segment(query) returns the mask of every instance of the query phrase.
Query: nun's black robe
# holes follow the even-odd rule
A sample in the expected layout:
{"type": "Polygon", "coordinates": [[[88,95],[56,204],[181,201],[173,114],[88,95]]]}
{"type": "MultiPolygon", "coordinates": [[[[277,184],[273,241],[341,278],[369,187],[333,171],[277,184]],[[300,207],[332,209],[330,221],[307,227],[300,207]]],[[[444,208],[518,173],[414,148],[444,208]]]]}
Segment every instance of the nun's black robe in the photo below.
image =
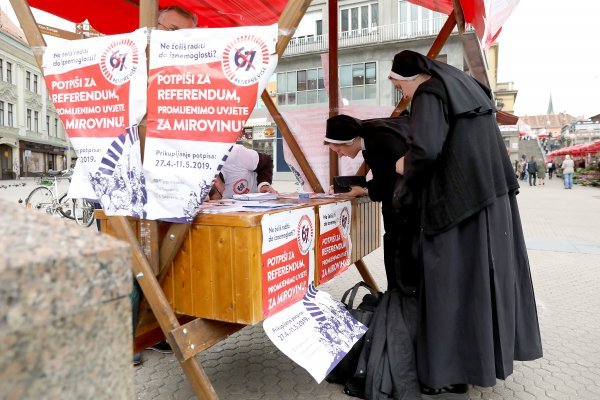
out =
{"type": "Polygon", "coordinates": [[[419,319],[416,357],[420,381],[429,387],[438,388],[453,384],[466,383],[482,386],[494,386],[497,378],[504,379],[513,372],[513,360],[532,360],[543,356],[535,301],[528,260],[516,198],[518,184],[505,177],[512,169],[492,111],[484,109],[452,117],[447,100],[435,94],[442,86],[435,76],[421,86],[431,86],[433,90],[417,90],[412,100],[409,148],[405,160],[405,178],[410,187],[421,192],[423,210],[420,251],[422,270],[419,305],[419,319]],[[465,200],[472,199],[469,207],[461,207],[465,200]],[[482,197],[481,192],[491,193],[482,197]]]}
{"type": "Polygon", "coordinates": [[[389,290],[394,288],[415,286],[418,279],[418,269],[416,257],[413,257],[413,244],[415,235],[418,235],[418,212],[408,206],[400,210],[392,208],[392,197],[395,184],[398,176],[395,169],[396,161],[405,155],[408,148],[407,143],[409,124],[410,120],[405,115],[397,118],[383,118],[366,120],[361,123],[360,135],[363,139],[364,145],[363,157],[371,169],[373,177],[367,184],[370,200],[382,202],[382,214],[385,233],[383,237],[384,261],[389,290]]]}

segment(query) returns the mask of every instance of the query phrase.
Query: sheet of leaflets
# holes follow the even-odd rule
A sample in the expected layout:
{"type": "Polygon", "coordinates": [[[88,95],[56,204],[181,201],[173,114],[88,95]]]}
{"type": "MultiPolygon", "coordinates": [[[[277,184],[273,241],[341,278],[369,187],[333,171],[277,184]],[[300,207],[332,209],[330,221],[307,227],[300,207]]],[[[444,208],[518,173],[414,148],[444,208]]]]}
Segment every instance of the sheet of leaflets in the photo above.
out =
{"type": "Polygon", "coordinates": [[[309,283],[313,281],[314,267],[315,212],[312,206],[263,216],[261,224],[263,233],[262,252],[262,293],[263,317],[271,316],[301,299],[307,291],[309,283]]]}
{"type": "Polygon", "coordinates": [[[78,158],[68,196],[75,198],[84,198],[100,202],[107,215],[128,215],[144,218],[147,199],[144,177],[142,171],[138,125],[146,111],[146,92],[147,80],[146,57],[147,32],[145,28],[128,34],[99,37],[73,41],[55,41],[45,49],[43,60],[46,84],[51,98],[69,136],[78,158]]]}
{"type": "Polygon", "coordinates": [[[263,328],[270,339],[279,349],[291,359],[310,373],[319,384],[348,352],[356,342],[363,336],[367,329],[364,325],[354,319],[342,304],[332,299],[330,295],[325,292],[317,290],[311,285],[303,299],[263,322],[263,328]]]}
{"type": "Polygon", "coordinates": [[[317,267],[318,283],[322,284],[330,280],[336,276],[347,270],[351,262],[351,255],[352,247],[350,231],[351,229],[351,202],[346,201],[330,204],[320,205],[318,210],[320,230],[317,240],[318,255],[317,260],[317,267]]]}
{"type": "Polygon", "coordinates": [[[234,142],[238,137],[277,64],[275,49],[278,29],[276,24],[269,26],[257,26],[211,29],[195,29],[172,31],[153,31],[151,35],[147,127],[144,158],[144,171],[146,175],[148,194],[148,219],[159,219],[177,222],[190,222],[197,213],[234,142]]]}

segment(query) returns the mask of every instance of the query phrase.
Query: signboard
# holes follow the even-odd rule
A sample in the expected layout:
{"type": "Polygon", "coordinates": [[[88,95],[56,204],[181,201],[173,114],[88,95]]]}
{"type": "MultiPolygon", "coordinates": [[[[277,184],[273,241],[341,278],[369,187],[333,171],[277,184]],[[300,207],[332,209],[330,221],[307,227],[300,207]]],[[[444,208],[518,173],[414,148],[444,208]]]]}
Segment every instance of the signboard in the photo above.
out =
{"type": "Polygon", "coordinates": [[[45,49],[43,60],[46,84],[51,98],[67,132],[78,158],[69,191],[69,197],[99,201],[107,215],[125,215],[144,218],[146,214],[145,207],[147,200],[144,177],[142,171],[138,125],[146,111],[146,89],[147,85],[146,56],[147,30],[143,28],[128,34],[100,37],[74,41],[55,41],[45,49]]]}
{"type": "Polygon", "coordinates": [[[364,325],[354,319],[350,313],[339,303],[332,299],[330,295],[311,286],[304,298],[276,315],[267,319],[263,323],[263,328],[270,339],[279,349],[291,359],[309,372],[318,383],[322,381],[365,333],[367,329],[364,325]]]}
{"type": "Polygon", "coordinates": [[[263,234],[262,253],[262,291],[263,317],[271,316],[301,299],[306,293],[309,283],[313,282],[314,265],[315,216],[313,207],[308,207],[279,213],[265,215],[261,221],[263,234]]]}
{"type": "Polygon", "coordinates": [[[351,263],[351,253],[352,247],[350,231],[351,229],[351,202],[346,201],[330,204],[320,205],[318,209],[319,221],[320,230],[317,240],[317,281],[319,285],[324,283],[336,276],[347,270],[351,263]]]}
{"type": "Polygon", "coordinates": [[[174,31],[153,31],[151,35],[147,125],[144,161],[144,170],[148,191],[148,218],[179,222],[191,222],[208,194],[215,178],[224,163],[231,148],[243,130],[245,124],[277,63],[275,48],[277,33],[277,24],[269,26],[256,26],[216,29],[189,29],[174,31]]]}

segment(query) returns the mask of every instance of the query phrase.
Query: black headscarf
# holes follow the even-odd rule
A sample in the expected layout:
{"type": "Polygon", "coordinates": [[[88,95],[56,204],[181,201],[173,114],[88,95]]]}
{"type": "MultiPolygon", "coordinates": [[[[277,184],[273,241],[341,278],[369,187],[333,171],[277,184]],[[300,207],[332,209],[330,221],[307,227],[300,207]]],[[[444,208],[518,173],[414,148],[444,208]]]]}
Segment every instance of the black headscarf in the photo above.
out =
{"type": "Polygon", "coordinates": [[[446,90],[451,114],[455,116],[473,111],[483,113],[496,110],[491,100],[491,92],[487,87],[475,79],[460,70],[445,63],[429,59],[425,56],[410,50],[405,50],[395,55],[392,66],[392,72],[405,77],[411,77],[420,73],[424,73],[437,78],[442,82],[446,90]]]}

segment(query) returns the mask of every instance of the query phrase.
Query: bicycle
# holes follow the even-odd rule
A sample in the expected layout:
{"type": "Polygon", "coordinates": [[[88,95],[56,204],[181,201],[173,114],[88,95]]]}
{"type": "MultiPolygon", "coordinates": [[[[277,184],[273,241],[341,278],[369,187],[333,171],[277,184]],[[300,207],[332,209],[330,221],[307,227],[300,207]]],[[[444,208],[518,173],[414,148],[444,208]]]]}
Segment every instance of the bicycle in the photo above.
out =
{"type": "MultiPolygon", "coordinates": [[[[58,190],[58,182],[62,179],[66,179],[70,180],[71,171],[68,170],[54,174],[40,177],[38,181],[39,186],[33,189],[26,198],[25,203],[27,208],[39,210],[51,215],[59,215],[66,218],[74,220],[81,226],[88,227],[94,222],[94,205],[84,199],[73,199],[69,198],[67,192],[59,197],[58,190]]],[[[22,204],[22,199],[18,201],[22,204]]]]}

